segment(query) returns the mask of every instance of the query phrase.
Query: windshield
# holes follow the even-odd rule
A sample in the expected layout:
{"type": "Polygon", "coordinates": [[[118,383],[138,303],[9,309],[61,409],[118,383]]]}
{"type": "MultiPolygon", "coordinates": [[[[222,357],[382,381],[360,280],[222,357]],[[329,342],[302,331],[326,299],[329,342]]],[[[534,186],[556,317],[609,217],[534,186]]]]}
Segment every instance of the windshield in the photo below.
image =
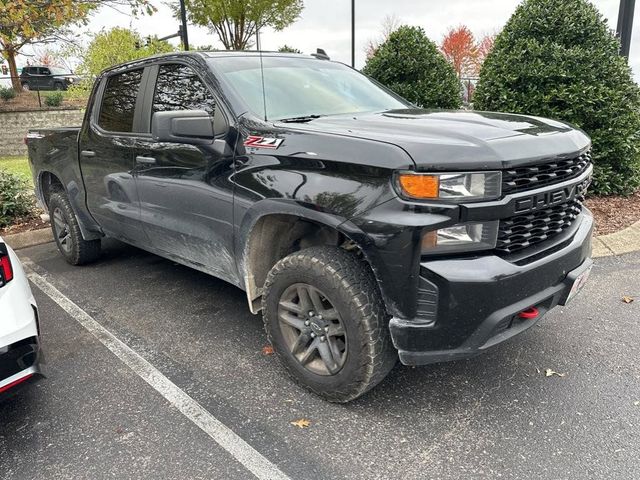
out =
{"type": "Polygon", "coordinates": [[[363,112],[381,111],[408,107],[409,105],[378,86],[365,76],[341,64],[309,58],[263,56],[265,100],[263,98],[260,56],[219,57],[209,60],[214,69],[220,72],[227,82],[246,103],[251,111],[259,117],[271,120],[278,120],[301,117],[332,115],[363,112]]]}

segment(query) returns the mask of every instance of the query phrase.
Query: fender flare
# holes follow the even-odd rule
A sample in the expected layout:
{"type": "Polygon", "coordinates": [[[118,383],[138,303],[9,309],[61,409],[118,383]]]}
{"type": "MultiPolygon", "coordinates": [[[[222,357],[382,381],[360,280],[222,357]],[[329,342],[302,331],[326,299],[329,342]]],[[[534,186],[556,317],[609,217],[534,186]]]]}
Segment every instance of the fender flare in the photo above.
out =
{"type": "Polygon", "coordinates": [[[84,203],[84,197],[83,192],[74,180],[69,181],[66,186],[63,183],[60,175],[53,171],[49,170],[43,170],[38,173],[36,181],[35,190],[36,196],[43,209],[44,209],[48,215],[48,210],[43,189],[43,176],[46,174],[50,175],[59,180],[63,188],[69,199],[72,209],[78,220],[79,227],[84,240],[92,240],[104,237],[103,232],[97,232],[88,228],[86,224],[95,224],[93,219],[84,214],[84,210],[82,207],[84,203]]]}
{"type": "Polygon", "coordinates": [[[390,298],[385,294],[383,286],[380,280],[380,268],[385,268],[383,262],[378,257],[373,240],[358,227],[347,219],[333,213],[314,209],[312,205],[306,206],[295,200],[285,199],[264,199],[254,204],[245,213],[241,221],[235,240],[236,263],[241,283],[246,291],[251,312],[256,314],[259,309],[253,304],[253,300],[261,295],[261,289],[253,284],[252,273],[247,271],[246,263],[251,236],[257,223],[263,218],[273,215],[285,215],[298,217],[335,230],[353,242],[362,252],[366,261],[372,270],[380,289],[385,305],[389,306],[390,298]]]}

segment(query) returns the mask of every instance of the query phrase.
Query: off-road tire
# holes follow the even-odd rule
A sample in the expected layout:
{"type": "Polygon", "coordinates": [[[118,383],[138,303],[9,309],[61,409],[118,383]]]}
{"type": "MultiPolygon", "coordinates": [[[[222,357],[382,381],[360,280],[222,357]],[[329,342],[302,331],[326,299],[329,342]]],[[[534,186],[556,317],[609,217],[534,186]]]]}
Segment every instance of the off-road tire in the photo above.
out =
{"type": "Polygon", "coordinates": [[[101,239],[85,240],[82,236],[78,221],[67,196],[64,192],[54,192],[49,199],[49,211],[50,219],[53,235],[59,250],[67,262],[73,265],[80,265],[92,262],[99,258],[101,250],[101,239]],[[70,247],[67,251],[62,245],[56,227],[56,223],[54,217],[56,209],[61,212],[68,228],[70,247]]]}
{"type": "Polygon", "coordinates": [[[344,403],[356,399],[381,382],[397,362],[398,356],[392,344],[388,327],[388,318],[373,274],[368,266],[355,255],[337,247],[320,246],[308,248],[294,253],[280,260],[270,271],[265,282],[262,303],[265,328],[269,341],[284,367],[297,383],[331,402],[344,403]],[[293,355],[285,342],[278,317],[278,307],[281,296],[289,286],[302,282],[317,288],[326,294],[340,314],[347,337],[347,357],[343,367],[335,375],[319,375],[308,370],[293,355]]]}

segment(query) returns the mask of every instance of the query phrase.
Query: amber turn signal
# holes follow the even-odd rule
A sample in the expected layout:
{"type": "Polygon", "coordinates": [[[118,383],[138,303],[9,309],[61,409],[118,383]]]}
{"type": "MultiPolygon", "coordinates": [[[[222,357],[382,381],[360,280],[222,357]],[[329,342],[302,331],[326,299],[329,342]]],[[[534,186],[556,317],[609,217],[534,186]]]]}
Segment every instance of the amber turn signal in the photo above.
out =
{"type": "Polygon", "coordinates": [[[409,174],[400,174],[398,177],[398,182],[404,195],[411,198],[422,199],[438,198],[439,194],[439,176],[433,175],[409,174]]]}

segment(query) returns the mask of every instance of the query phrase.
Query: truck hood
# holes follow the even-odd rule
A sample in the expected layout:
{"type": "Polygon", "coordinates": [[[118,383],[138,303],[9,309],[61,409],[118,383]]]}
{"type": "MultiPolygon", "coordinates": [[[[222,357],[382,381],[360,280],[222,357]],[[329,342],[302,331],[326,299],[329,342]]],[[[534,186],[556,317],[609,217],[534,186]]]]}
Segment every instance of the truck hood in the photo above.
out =
{"type": "Polygon", "coordinates": [[[321,117],[308,123],[299,125],[285,124],[289,129],[356,137],[396,145],[408,153],[418,169],[434,169],[438,170],[469,168],[483,169],[504,168],[574,154],[589,147],[590,141],[586,133],[558,121],[529,116],[486,112],[454,111],[440,111],[417,109],[407,109],[375,113],[321,117]]]}

